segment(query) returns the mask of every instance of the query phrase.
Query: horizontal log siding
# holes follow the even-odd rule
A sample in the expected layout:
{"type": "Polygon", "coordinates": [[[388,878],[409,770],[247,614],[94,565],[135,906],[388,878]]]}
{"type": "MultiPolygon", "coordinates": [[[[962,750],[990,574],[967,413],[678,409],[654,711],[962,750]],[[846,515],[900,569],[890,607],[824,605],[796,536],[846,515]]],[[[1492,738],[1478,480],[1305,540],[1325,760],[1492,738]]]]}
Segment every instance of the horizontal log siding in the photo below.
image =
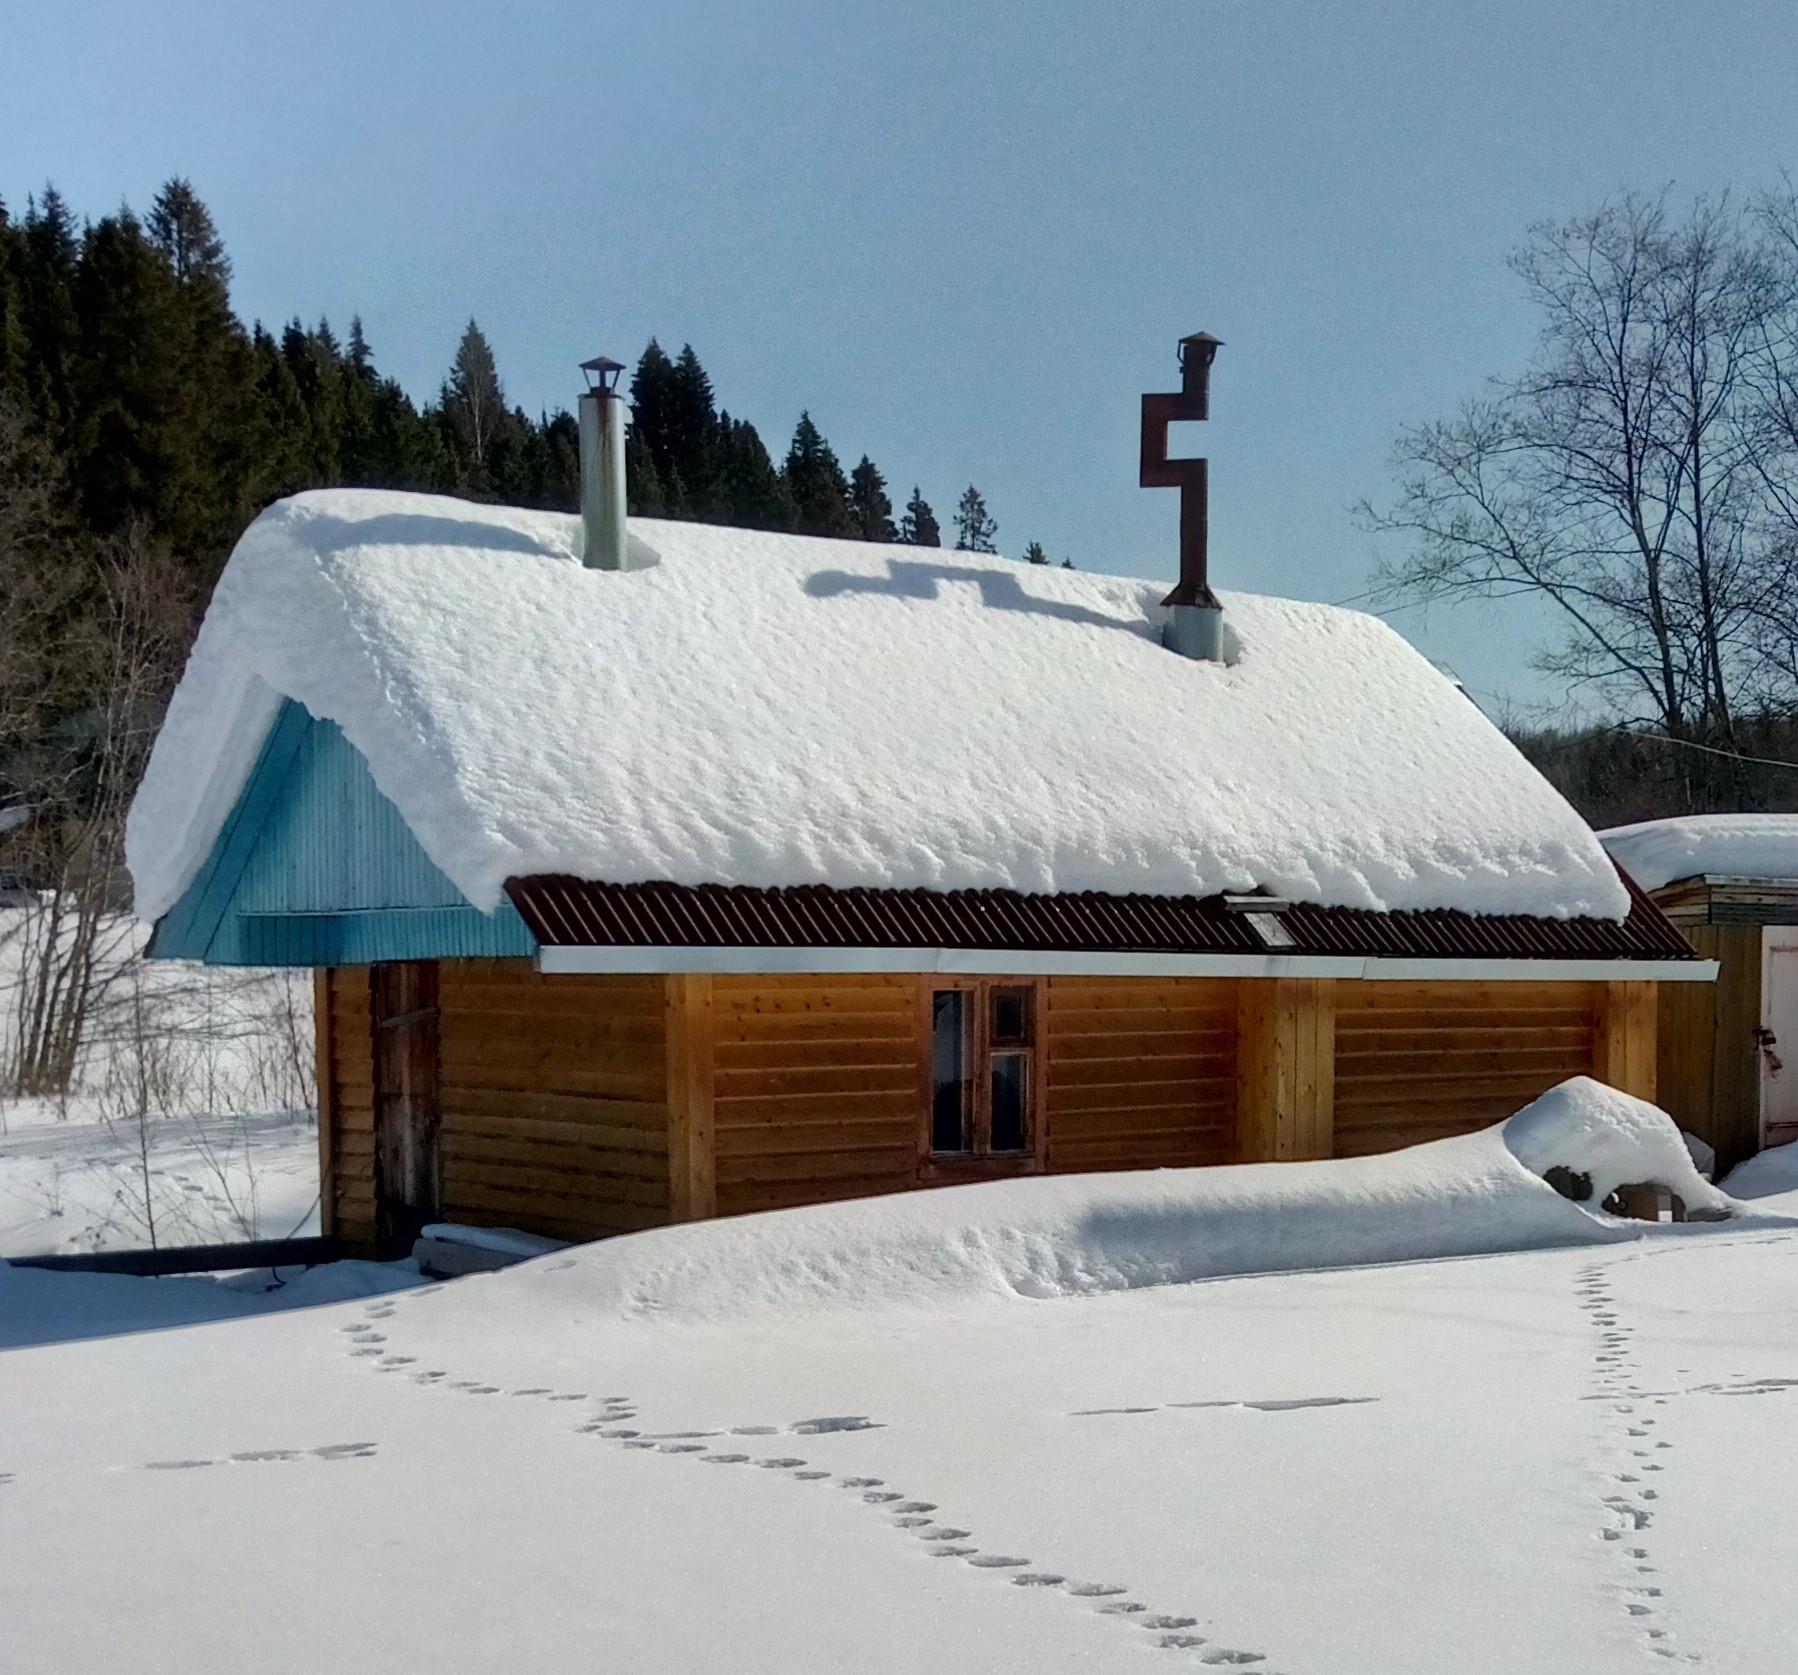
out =
{"type": "Polygon", "coordinates": [[[330,1159],[328,1178],[321,1180],[321,1199],[330,1202],[328,1222],[334,1234],[356,1250],[372,1250],[375,1241],[373,1064],[369,967],[356,966],[331,969],[326,975],[327,1007],[315,1027],[331,1031],[328,1054],[332,1083],[328,1103],[324,1089],[320,1091],[320,1109],[332,1126],[328,1146],[320,1146],[330,1159]]]}
{"type": "Polygon", "coordinates": [[[473,1225],[509,1225],[553,1237],[581,1240],[658,1225],[669,1221],[669,1165],[664,1050],[663,979],[653,976],[541,975],[528,960],[445,960],[439,965],[444,1217],[473,1225]]]}
{"type": "Polygon", "coordinates": [[[1566,1077],[1593,1072],[1595,1032],[1605,986],[1579,983],[1437,983],[1351,982],[1336,985],[1335,1155],[1369,1155],[1477,1129],[1502,1119],[1566,1077]]]}
{"type": "Polygon", "coordinates": [[[716,1193],[718,1214],[733,1214],[906,1189],[918,1184],[921,1035],[917,979],[907,976],[860,975],[727,976],[714,977],[713,1002],[716,1193]]]}
{"type": "Polygon", "coordinates": [[[1062,1172],[1224,1163],[1232,1160],[1237,1096],[1237,983],[1229,979],[1048,979],[1044,1046],[1049,1170],[1062,1172]]]}

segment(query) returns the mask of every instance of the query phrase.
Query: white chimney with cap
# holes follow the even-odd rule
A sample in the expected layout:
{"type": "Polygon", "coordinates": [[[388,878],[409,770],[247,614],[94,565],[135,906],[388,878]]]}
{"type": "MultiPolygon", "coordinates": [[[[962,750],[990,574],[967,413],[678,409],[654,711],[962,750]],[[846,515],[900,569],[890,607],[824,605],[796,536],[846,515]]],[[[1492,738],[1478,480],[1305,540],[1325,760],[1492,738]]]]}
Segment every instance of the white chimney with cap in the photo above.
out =
{"type": "Polygon", "coordinates": [[[628,569],[625,450],[626,400],[616,386],[625,366],[604,356],[580,363],[589,385],[579,400],[580,505],[582,532],[581,557],[584,567],[605,570],[628,569]]]}

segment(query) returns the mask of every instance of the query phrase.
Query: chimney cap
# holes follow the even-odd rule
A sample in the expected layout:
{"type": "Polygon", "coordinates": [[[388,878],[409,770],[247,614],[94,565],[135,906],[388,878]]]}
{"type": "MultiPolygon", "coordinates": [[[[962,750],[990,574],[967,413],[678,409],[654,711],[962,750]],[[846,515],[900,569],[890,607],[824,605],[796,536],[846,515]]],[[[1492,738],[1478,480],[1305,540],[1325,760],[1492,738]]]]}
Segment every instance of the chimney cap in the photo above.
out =
{"type": "Polygon", "coordinates": [[[588,389],[593,390],[610,390],[616,387],[619,376],[625,369],[624,364],[603,355],[579,363],[580,369],[588,375],[588,389]]]}
{"type": "Polygon", "coordinates": [[[1180,361],[1183,367],[1190,351],[1195,350],[1206,364],[1215,356],[1216,350],[1224,345],[1223,340],[1207,332],[1202,331],[1184,336],[1178,340],[1180,361]]]}

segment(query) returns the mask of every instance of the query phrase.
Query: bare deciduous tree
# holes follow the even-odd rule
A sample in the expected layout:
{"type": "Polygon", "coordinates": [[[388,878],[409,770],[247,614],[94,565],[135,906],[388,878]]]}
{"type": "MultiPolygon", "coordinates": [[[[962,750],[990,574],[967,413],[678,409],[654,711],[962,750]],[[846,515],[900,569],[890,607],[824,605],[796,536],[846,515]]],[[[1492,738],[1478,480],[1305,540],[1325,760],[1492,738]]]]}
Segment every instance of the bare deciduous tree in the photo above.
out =
{"type": "Polygon", "coordinates": [[[55,1094],[68,1089],[81,1049],[83,1025],[105,973],[115,971],[131,924],[123,915],[123,822],[186,642],[189,613],[180,573],[161,549],[133,528],[106,542],[90,542],[57,513],[63,490],[50,459],[14,406],[0,412],[0,617],[0,784],[28,817],[0,832],[0,869],[22,886],[22,904],[8,912],[9,1024],[0,1081],[16,1092],[55,1094]]]}
{"type": "Polygon", "coordinates": [[[1776,200],[1699,199],[1681,220],[1661,197],[1626,196],[1581,219],[1537,224],[1511,262],[1543,320],[1534,364],[1452,418],[1406,431],[1396,449],[1401,488],[1389,510],[1362,509],[1374,528],[1411,537],[1411,553],[1383,578],[1395,597],[1542,596],[1558,607],[1567,633],[1540,665],[1603,694],[1625,716],[1680,738],[1731,748],[1739,712],[1789,706],[1798,690],[1790,639],[1789,584],[1798,561],[1798,404],[1793,387],[1798,321],[1798,220],[1776,200]]]}

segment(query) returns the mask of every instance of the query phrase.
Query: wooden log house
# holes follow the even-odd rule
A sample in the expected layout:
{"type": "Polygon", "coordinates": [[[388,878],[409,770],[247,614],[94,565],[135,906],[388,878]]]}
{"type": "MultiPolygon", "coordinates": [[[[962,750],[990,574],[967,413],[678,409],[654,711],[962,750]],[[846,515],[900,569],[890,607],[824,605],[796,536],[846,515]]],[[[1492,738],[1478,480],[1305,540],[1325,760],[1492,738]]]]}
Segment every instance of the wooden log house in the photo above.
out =
{"type": "MultiPolygon", "coordinates": [[[[1369,1154],[1490,1124],[1577,1072],[1653,1096],[1658,988],[1713,975],[1651,901],[1621,878],[1588,829],[1456,687],[1377,620],[1326,607],[1212,592],[1189,568],[1168,600],[1144,582],[1017,565],[1001,558],[641,520],[625,531],[616,492],[570,517],[369,491],[328,491],[276,504],[247,531],[221,581],[132,814],[129,857],[157,956],[315,968],[324,1228],[360,1249],[403,1252],[424,1223],[452,1219],[581,1240],[679,1221],[1029,1172],[1171,1167],[1369,1154]]],[[[603,484],[623,420],[603,389],[583,403],[584,446],[603,484]]],[[[1164,447],[1170,398],[1155,398],[1162,439],[1143,481],[1182,481],[1164,447]]]]}

